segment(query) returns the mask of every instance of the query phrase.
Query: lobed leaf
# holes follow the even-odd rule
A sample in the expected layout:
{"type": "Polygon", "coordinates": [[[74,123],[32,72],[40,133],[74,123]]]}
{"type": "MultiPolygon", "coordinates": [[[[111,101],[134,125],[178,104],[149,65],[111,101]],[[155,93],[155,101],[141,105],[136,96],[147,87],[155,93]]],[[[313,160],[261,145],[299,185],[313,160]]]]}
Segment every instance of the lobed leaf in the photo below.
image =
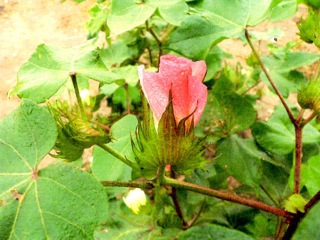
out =
{"type": "Polygon", "coordinates": [[[38,170],[38,165],[41,159],[50,151],[54,144],[57,136],[57,129],[52,117],[45,109],[38,106],[30,100],[23,100],[22,105],[0,122],[0,216],[0,239],[59,239],[63,238],[92,239],[94,228],[107,218],[107,202],[103,187],[89,174],[65,164],[55,164],[43,169],[38,170]]]}

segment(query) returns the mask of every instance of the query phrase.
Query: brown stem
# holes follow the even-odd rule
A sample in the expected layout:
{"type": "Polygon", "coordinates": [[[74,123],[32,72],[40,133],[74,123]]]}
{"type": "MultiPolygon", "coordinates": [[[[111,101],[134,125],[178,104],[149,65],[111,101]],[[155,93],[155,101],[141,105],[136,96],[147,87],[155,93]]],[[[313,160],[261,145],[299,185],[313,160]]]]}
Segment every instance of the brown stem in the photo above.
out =
{"type": "Polygon", "coordinates": [[[147,189],[151,189],[155,187],[153,183],[151,182],[128,182],[110,181],[101,181],[101,184],[104,186],[109,187],[127,187],[136,188],[147,189]]]}
{"type": "Polygon", "coordinates": [[[160,59],[160,58],[162,54],[162,43],[160,39],[157,35],[153,30],[153,29],[149,27],[149,24],[147,20],[146,22],[146,28],[149,33],[150,31],[150,33],[154,38],[157,43],[158,47],[158,56],[157,67],[159,67],[160,59]]]}
{"type": "Polygon", "coordinates": [[[294,125],[296,125],[296,121],[290,109],[282,95],[280,91],[273,80],[269,74],[267,69],[266,68],[259,55],[254,47],[250,38],[250,37],[249,33],[247,29],[245,29],[245,35],[249,45],[250,45],[251,49],[258,61],[260,66],[273,88],[285,108],[288,115],[291,121],[294,125]]]}
{"type": "Polygon", "coordinates": [[[296,140],[295,147],[295,159],[294,178],[294,192],[295,194],[299,194],[300,192],[300,184],[301,172],[302,154],[302,127],[298,126],[296,126],[295,129],[295,142],[296,140]]]}
{"type": "Polygon", "coordinates": [[[203,194],[209,196],[218,198],[224,200],[237,203],[248,206],[258,209],[280,216],[287,218],[289,220],[293,218],[294,214],[291,213],[273,206],[268,205],[264,203],[257,201],[241,197],[240,196],[208,188],[197,185],[191,183],[178,181],[174,179],[164,177],[164,181],[161,185],[166,186],[166,185],[178,188],[182,188],[191,191],[203,194]]]}
{"type": "Polygon", "coordinates": [[[320,201],[320,192],[319,190],[316,194],[316,195],[313,196],[305,206],[304,208],[306,213],[307,212],[314,206],[314,205],[320,201]]]}
{"type": "MultiPolygon", "coordinates": [[[[188,228],[188,224],[187,222],[184,218],[181,207],[178,200],[177,191],[175,187],[172,187],[171,190],[170,196],[171,196],[176,212],[178,216],[181,220],[183,224],[183,228],[188,228]]],[[[171,168],[170,171],[171,178],[175,178],[175,174],[173,170],[171,168]]]]}

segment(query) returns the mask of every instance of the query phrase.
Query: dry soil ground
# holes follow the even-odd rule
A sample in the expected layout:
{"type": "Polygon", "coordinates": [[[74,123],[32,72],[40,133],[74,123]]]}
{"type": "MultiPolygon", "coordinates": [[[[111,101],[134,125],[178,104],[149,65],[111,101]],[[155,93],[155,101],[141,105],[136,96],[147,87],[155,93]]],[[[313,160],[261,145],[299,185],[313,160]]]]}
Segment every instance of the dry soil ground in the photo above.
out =
{"type": "Polygon", "coordinates": [[[39,44],[44,43],[57,46],[66,47],[79,45],[85,42],[87,33],[85,23],[88,18],[88,9],[97,1],[93,0],[87,0],[80,5],[70,0],[63,3],[58,0],[0,0],[0,119],[10,112],[18,105],[19,101],[17,97],[7,99],[7,93],[16,83],[16,76],[20,67],[31,55],[39,44]]]}

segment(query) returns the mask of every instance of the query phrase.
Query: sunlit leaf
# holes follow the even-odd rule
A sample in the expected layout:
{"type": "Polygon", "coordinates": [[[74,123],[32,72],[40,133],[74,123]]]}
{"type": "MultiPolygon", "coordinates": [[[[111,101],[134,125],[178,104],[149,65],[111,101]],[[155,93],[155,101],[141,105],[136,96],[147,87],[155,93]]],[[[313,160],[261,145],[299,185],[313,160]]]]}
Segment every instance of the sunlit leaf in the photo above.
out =
{"type": "Polygon", "coordinates": [[[195,3],[193,6],[195,10],[196,15],[192,15],[186,18],[175,31],[169,41],[166,47],[194,60],[203,59],[206,57],[209,52],[211,47],[226,38],[238,38],[243,35],[243,32],[246,26],[253,26],[264,20],[271,12],[272,8],[276,5],[277,1],[268,0],[258,1],[245,1],[247,0],[235,1],[204,0],[195,3]]]}
{"type": "Polygon", "coordinates": [[[120,34],[130,30],[140,25],[144,24],[147,19],[153,14],[156,9],[157,8],[146,3],[133,0],[113,0],[111,6],[111,11],[108,17],[107,23],[112,33],[116,34],[120,34]]]}
{"type": "MultiPolygon", "coordinates": [[[[131,168],[130,168],[114,156],[98,147],[95,147],[93,155],[92,171],[95,176],[100,180],[106,181],[109,180],[122,180],[122,181],[131,179],[131,168]]],[[[113,141],[107,144],[108,146],[124,156],[129,159],[134,160],[131,144],[131,134],[133,137],[137,126],[137,118],[133,115],[128,115],[114,124],[111,129],[111,134],[113,141]]]]}
{"type": "Polygon", "coordinates": [[[100,59],[99,52],[92,44],[88,43],[88,44],[73,48],[64,48],[52,47],[42,44],[38,46],[36,50],[26,63],[23,64],[18,73],[18,83],[10,93],[10,95],[16,94],[21,98],[26,98],[31,99],[39,103],[43,102],[53,96],[70,78],[70,73],[74,73],[81,77],[82,76],[104,83],[110,83],[119,79],[116,75],[108,70],[100,59]]]}

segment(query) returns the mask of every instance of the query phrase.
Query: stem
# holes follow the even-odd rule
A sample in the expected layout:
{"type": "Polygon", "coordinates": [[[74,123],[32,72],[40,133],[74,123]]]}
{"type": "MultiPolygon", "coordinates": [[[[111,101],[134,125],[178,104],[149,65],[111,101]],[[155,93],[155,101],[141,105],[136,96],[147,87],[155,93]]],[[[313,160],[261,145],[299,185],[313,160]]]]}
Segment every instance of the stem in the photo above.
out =
{"type": "Polygon", "coordinates": [[[305,206],[305,208],[304,206],[305,212],[307,212],[316,204],[320,201],[320,192],[319,190],[316,194],[316,195],[313,196],[305,206]]]}
{"type": "Polygon", "coordinates": [[[188,224],[188,228],[192,227],[193,225],[197,220],[200,216],[204,208],[205,202],[206,201],[203,201],[198,212],[188,224]]]}
{"type": "Polygon", "coordinates": [[[195,192],[200,193],[207,196],[216,197],[220,199],[241,204],[265,211],[276,215],[284,217],[288,219],[292,219],[295,215],[291,213],[273,206],[268,205],[264,203],[249,199],[245,198],[232,194],[204,187],[190,183],[178,181],[170,178],[164,177],[164,180],[163,185],[166,185],[178,188],[182,188],[191,191],[195,192]]]}
{"type": "Polygon", "coordinates": [[[75,92],[76,98],[80,109],[81,115],[83,120],[87,120],[87,119],[84,107],[81,99],[80,94],[79,88],[77,82],[76,73],[74,72],[70,72],[70,74],[69,74],[72,80],[73,85],[75,92]]]}
{"type": "Polygon", "coordinates": [[[158,58],[157,67],[159,67],[160,59],[160,58],[162,54],[162,43],[160,39],[157,35],[153,30],[153,29],[149,27],[149,24],[147,20],[146,22],[146,28],[149,33],[150,31],[150,33],[154,38],[157,43],[158,47],[158,58]]]}
{"type": "Polygon", "coordinates": [[[137,188],[146,189],[150,189],[154,188],[154,184],[151,182],[128,182],[110,181],[101,181],[101,184],[107,187],[109,186],[112,187],[126,187],[137,188]]]}
{"type": "MultiPolygon", "coordinates": [[[[178,216],[182,221],[183,225],[184,228],[188,228],[189,225],[188,224],[185,220],[183,215],[181,207],[178,200],[177,191],[175,187],[172,187],[171,189],[171,193],[170,195],[174,204],[176,212],[178,216]]],[[[171,178],[175,178],[175,174],[173,170],[171,168],[170,172],[171,178]]]]}
{"type": "Polygon", "coordinates": [[[295,141],[296,139],[295,148],[295,160],[294,179],[294,192],[295,194],[299,194],[300,192],[300,178],[301,172],[302,154],[302,127],[298,126],[296,127],[295,128],[295,141]]]}
{"type": "Polygon", "coordinates": [[[265,74],[266,76],[280,100],[285,108],[290,119],[293,124],[296,125],[296,121],[289,107],[285,101],[281,93],[272,79],[268,72],[268,71],[265,66],[256,50],[253,45],[251,41],[249,33],[247,29],[245,29],[245,35],[248,42],[253,52],[259,63],[261,68],[265,74]]]}
{"type": "Polygon", "coordinates": [[[98,144],[99,148],[100,147],[112,155],[117,158],[124,163],[132,168],[136,170],[140,169],[139,168],[138,164],[129,160],[124,156],[122,155],[118,152],[111,148],[107,145],[103,144],[98,144]]]}

